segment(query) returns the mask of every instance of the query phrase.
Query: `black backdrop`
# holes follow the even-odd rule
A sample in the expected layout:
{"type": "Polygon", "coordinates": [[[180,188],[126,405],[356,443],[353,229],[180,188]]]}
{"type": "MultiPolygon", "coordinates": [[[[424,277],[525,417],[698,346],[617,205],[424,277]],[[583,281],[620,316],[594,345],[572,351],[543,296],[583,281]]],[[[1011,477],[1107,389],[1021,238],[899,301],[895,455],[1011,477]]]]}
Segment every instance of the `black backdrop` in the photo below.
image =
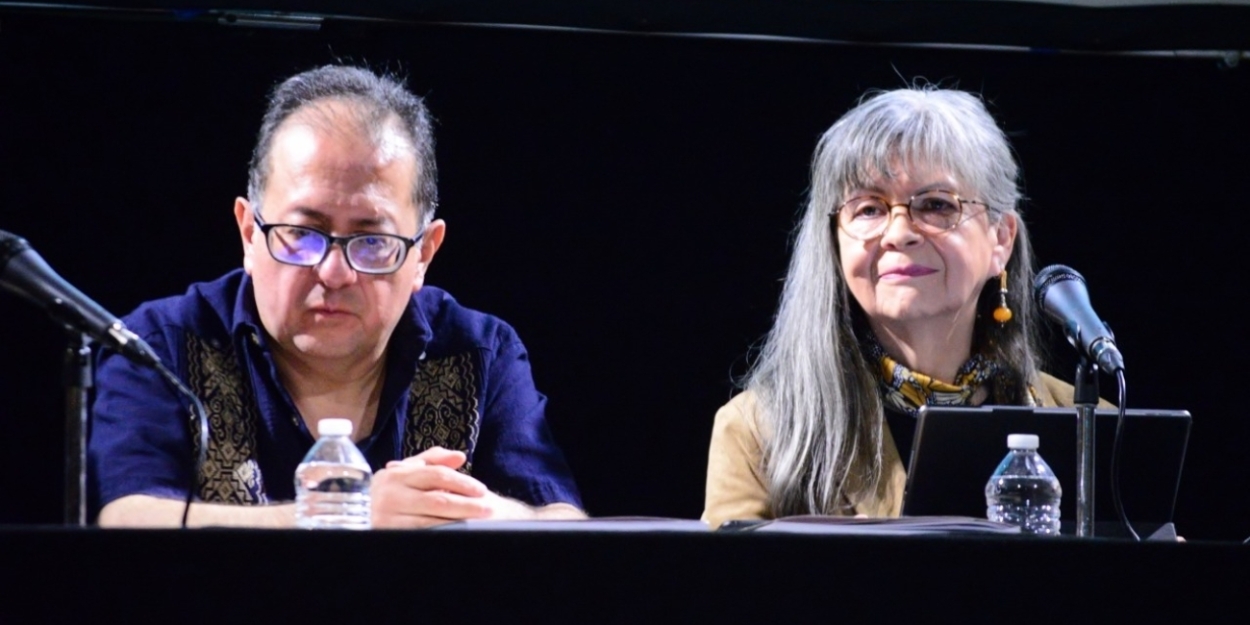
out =
{"type": "MultiPolygon", "coordinates": [[[[1244,389],[1247,305],[1241,293],[1250,130],[1250,67],[1230,68],[1211,59],[1038,54],[680,38],[450,26],[330,25],[318,32],[230,28],[202,22],[138,21],[13,14],[0,20],[0,228],[26,237],[55,269],[110,310],[120,313],[236,267],[242,258],[230,206],[245,187],[245,166],[268,87],[291,72],[340,59],[404,72],[438,118],[442,210],[450,231],[429,278],[468,305],[497,314],[515,326],[531,352],[538,387],[550,397],[549,417],[593,514],[695,517],[701,512],[707,444],[714,410],[730,396],[749,349],[769,327],[788,253],[788,233],[805,195],[808,159],[818,136],[867,89],[896,87],[917,78],[983,93],[1012,138],[1025,172],[1026,212],[1040,264],[1067,263],[1086,275],[1095,307],[1114,327],[1127,360],[1130,406],[1190,409],[1195,422],[1177,513],[1180,531],[1192,538],[1229,539],[1250,535],[1250,467],[1244,449],[1250,430],[1238,393],[1244,389]]],[[[0,304],[0,523],[57,523],[61,516],[63,430],[59,364],[65,336],[34,307],[4,295],[0,304]]],[[[1055,339],[1053,372],[1070,379],[1073,359],[1063,342],[1055,339]]]]}

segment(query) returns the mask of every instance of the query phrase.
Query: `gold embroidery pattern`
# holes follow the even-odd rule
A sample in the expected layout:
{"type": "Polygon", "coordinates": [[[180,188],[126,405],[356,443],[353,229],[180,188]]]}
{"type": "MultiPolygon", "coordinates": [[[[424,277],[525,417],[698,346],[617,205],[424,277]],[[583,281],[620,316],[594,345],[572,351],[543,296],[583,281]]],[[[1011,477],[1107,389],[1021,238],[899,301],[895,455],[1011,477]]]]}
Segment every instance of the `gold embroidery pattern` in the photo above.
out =
{"type": "MultiPolygon", "coordinates": [[[[261,473],[255,457],[258,424],[260,420],[255,398],[234,353],[193,335],[187,335],[188,385],[202,400],[208,416],[209,430],[208,454],[199,476],[199,496],[202,501],[256,505],[268,503],[261,473]]],[[[194,453],[198,454],[200,445],[199,422],[192,411],[190,422],[194,453]]]]}
{"type": "MultiPolygon", "coordinates": [[[[463,451],[470,456],[475,447],[479,431],[478,371],[473,351],[437,360],[426,359],[421,361],[408,392],[408,422],[404,433],[403,456],[408,457],[434,446],[463,451]]],[[[466,474],[471,473],[471,461],[460,470],[466,474]]]]}

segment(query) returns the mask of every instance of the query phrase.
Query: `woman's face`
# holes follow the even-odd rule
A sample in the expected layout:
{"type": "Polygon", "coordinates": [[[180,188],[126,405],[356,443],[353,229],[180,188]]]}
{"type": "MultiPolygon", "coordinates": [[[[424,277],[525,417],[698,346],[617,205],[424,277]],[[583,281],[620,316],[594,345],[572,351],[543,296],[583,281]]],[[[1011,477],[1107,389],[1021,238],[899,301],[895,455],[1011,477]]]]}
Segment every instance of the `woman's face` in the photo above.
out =
{"type": "Polygon", "coordinates": [[[969,329],[975,318],[977,300],[984,284],[1003,270],[1011,254],[1016,231],[1014,215],[1000,215],[997,223],[992,223],[983,203],[963,202],[962,221],[952,229],[928,234],[911,221],[906,205],[913,196],[937,190],[950,192],[966,200],[981,200],[975,190],[962,188],[948,172],[925,166],[914,166],[889,178],[879,176],[864,188],[850,189],[846,197],[877,196],[890,206],[884,233],[868,240],[853,239],[841,228],[837,228],[841,263],[848,288],[877,331],[883,327],[905,332],[907,324],[968,324],[969,329]]]}

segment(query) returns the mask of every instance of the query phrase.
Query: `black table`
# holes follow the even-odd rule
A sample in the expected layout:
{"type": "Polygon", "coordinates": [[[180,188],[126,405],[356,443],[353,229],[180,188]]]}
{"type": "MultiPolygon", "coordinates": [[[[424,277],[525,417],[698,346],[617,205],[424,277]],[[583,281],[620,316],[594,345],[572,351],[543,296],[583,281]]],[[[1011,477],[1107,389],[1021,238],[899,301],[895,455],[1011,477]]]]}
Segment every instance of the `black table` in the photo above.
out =
{"type": "Polygon", "coordinates": [[[1212,543],[1133,543],[1117,540],[1068,538],[819,536],[672,532],[377,531],[337,532],[239,530],[107,530],[39,527],[0,529],[0,555],[5,579],[0,622],[264,622],[505,622],[779,622],[816,618],[825,623],[879,620],[1009,620],[1016,611],[1063,623],[1084,612],[1093,617],[1166,619],[1193,616],[1196,609],[1243,622],[1250,577],[1250,545],[1212,543]]]}

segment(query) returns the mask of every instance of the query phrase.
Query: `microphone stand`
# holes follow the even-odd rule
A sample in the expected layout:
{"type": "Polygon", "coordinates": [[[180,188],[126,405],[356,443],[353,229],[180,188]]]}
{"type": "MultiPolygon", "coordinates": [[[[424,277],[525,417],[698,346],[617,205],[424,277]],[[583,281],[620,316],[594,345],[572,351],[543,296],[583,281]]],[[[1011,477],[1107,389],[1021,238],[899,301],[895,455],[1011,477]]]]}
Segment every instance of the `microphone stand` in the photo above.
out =
{"type": "Polygon", "coordinates": [[[1098,374],[1098,365],[1089,361],[1083,353],[1079,359],[1075,380],[1074,403],[1077,413],[1077,537],[1094,537],[1095,425],[1096,410],[1099,399],[1098,374]]]}
{"type": "Polygon", "coordinates": [[[64,520],[67,525],[87,526],[86,486],[86,448],[89,396],[93,384],[92,361],[92,340],[88,335],[70,331],[63,366],[63,380],[65,404],[65,481],[64,520]]]}

